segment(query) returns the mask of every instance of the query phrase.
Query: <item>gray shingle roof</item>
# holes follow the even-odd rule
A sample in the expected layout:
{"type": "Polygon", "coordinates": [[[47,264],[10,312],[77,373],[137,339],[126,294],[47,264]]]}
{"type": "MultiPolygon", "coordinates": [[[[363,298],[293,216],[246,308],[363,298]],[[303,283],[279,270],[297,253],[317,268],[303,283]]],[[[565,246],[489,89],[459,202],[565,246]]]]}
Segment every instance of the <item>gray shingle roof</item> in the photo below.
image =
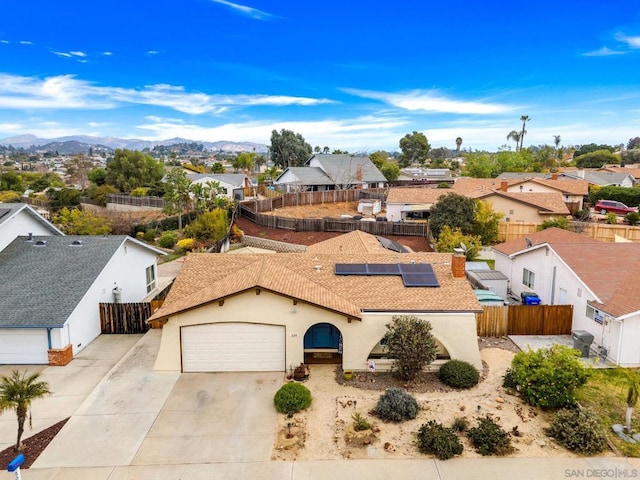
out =
{"type": "Polygon", "coordinates": [[[319,162],[325,173],[337,184],[350,184],[362,182],[368,183],[383,182],[387,182],[386,177],[381,173],[367,156],[360,156],[345,154],[318,154],[311,158],[308,163],[315,157],[319,162]]]}
{"type": "Polygon", "coordinates": [[[0,287],[0,328],[20,327],[25,328],[62,327],[69,316],[117,250],[128,237],[124,236],[34,236],[32,241],[27,241],[27,237],[22,236],[17,238],[0,253],[0,278],[4,279],[0,287]],[[82,242],[78,247],[70,245],[76,240],[82,242]],[[47,242],[41,246],[37,245],[38,241],[47,242]]]}
{"type": "Polygon", "coordinates": [[[277,178],[275,183],[278,183],[279,180],[287,171],[294,175],[302,185],[334,185],[333,181],[318,167],[289,167],[277,178]]]}
{"type": "Polygon", "coordinates": [[[187,174],[187,178],[191,179],[192,181],[196,181],[204,179],[209,179],[213,181],[223,182],[227,184],[234,185],[240,187],[244,186],[244,182],[247,177],[245,174],[235,174],[231,173],[227,174],[197,174],[187,174]]]}

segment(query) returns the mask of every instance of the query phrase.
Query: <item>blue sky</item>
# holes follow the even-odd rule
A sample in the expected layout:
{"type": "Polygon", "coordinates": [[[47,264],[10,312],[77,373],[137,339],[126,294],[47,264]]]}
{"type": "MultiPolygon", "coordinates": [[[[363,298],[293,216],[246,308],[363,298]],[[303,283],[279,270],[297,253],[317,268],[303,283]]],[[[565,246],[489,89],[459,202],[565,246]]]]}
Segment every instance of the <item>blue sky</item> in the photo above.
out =
{"type": "Polygon", "coordinates": [[[524,145],[553,144],[553,135],[560,135],[564,146],[588,143],[626,144],[630,137],[640,136],[640,2],[636,0],[515,1],[365,1],[167,0],[5,0],[0,3],[0,138],[29,133],[46,138],[77,134],[158,140],[180,136],[201,141],[250,141],[269,144],[271,131],[286,128],[302,134],[310,145],[356,152],[397,149],[401,137],[415,130],[425,133],[432,146],[455,148],[455,137],[463,137],[463,148],[496,150],[506,143],[509,131],[521,129],[520,115],[530,116],[524,145]]]}

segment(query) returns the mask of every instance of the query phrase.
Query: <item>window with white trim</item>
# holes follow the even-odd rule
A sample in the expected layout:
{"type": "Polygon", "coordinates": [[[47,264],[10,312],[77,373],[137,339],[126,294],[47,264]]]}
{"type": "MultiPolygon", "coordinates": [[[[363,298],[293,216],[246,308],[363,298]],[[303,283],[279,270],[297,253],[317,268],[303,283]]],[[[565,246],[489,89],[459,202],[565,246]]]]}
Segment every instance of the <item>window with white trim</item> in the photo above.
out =
{"type": "Polygon", "coordinates": [[[147,293],[149,293],[153,291],[156,287],[156,280],[155,265],[152,265],[146,268],[146,275],[147,293]]]}
{"type": "Polygon", "coordinates": [[[525,268],[524,270],[523,268],[523,284],[529,288],[532,289],[534,288],[535,280],[535,273],[525,268]]]}

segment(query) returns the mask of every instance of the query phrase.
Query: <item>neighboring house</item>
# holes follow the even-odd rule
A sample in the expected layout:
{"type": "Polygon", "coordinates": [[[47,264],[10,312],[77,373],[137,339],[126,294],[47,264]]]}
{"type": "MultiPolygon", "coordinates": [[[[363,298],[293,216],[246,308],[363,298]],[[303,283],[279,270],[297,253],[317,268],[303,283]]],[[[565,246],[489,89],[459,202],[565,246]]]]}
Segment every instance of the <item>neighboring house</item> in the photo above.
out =
{"type": "MultiPolygon", "coordinates": [[[[618,165],[606,165],[599,169],[599,171],[605,171],[617,173],[621,173],[626,175],[630,175],[633,179],[633,186],[636,186],[640,177],[640,164],[629,164],[624,166],[618,165]]],[[[627,183],[625,180],[625,184],[627,183]]]]}
{"type": "Polygon", "coordinates": [[[20,203],[0,203],[0,252],[18,236],[38,235],[45,236],[63,236],[64,234],[52,223],[46,219],[28,204],[20,203]]]}
{"type": "Polygon", "coordinates": [[[407,188],[395,187],[390,189],[387,198],[386,215],[387,221],[423,221],[428,219],[431,208],[442,195],[454,193],[471,198],[487,201],[492,207],[494,211],[504,213],[503,221],[510,222],[541,223],[551,217],[556,216],[566,216],[571,213],[564,201],[563,195],[559,192],[542,193],[530,192],[523,193],[506,191],[508,187],[508,181],[497,181],[490,179],[458,179],[452,189],[414,188],[407,188]]]}
{"type": "Polygon", "coordinates": [[[5,279],[0,286],[0,364],[58,364],[61,357],[67,362],[101,333],[98,303],[103,302],[138,302],[157,289],[157,256],[164,253],[128,236],[19,236],[0,253],[0,278],[5,279]]]}
{"type": "Polygon", "coordinates": [[[498,178],[502,180],[507,180],[506,184],[501,184],[501,190],[513,193],[561,193],[564,201],[571,212],[574,213],[583,208],[584,204],[584,199],[589,195],[589,185],[588,181],[581,179],[560,178],[556,173],[549,175],[549,178],[535,177],[524,177],[498,178]]]}
{"type": "Polygon", "coordinates": [[[451,170],[444,168],[440,169],[418,168],[405,168],[400,171],[400,174],[397,180],[393,182],[394,184],[407,183],[414,183],[418,184],[422,183],[429,184],[438,184],[442,183],[453,184],[454,180],[451,170]]]}
{"type": "Polygon", "coordinates": [[[316,154],[307,161],[304,167],[288,167],[275,179],[273,183],[288,192],[293,191],[315,191],[338,190],[360,188],[383,188],[387,180],[367,156],[361,156],[345,154],[316,154]]]}
{"type": "Polygon", "coordinates": [[[544,304],[570,304],[574,306],[572,329],[586,331],[594,335],[594,348],[603,347],[609,360],[619,365],[628,366],[640,366],[640,298],[637,293],[640,286],[640,243],[613,243],[601,242],[586,236],[554,228],[534,233],[525,238],[507,242],[494,247],[496,261],[495,268],[509,277],[511,293],[516,296],[525,291],[533,291],[539,296],[544,304]]]}
{"type": "Polygon", "coordinates": [[[450,357],[465,360],[481,369],[481,362],[477,342],[475,315],[481,308],[464,274],[464,256],[433,253],[398,253],[381,247],[379,240],[362,232],[352,232],[336,238],[313,246],[308,252],[264,255],[189,254],[163,305],[151,318],[163,322],[162,340],[155,366],[156,370],[192,372],[207,371],[286,371],[301,363],[328,362],[340,363],[345,370],[366,371],[373,360],[378,370],[389,370],[391,363],[380,343],[387,330],[386,326],[395,315],[413,315],[431,322],[439,350],[439,363],[450,357]],[[416,277],[398,272],[430,268],[435,274],[416,277]],[[364,275],[364,265],[378,269],[375,275],[364,275]]]}
{"type": "Polygon", "coordinates": [[[575,170],[569,170],[568,169],[557,174],[561,177],[572,179],[581,179],[587,181],[589,185],[604,186],[612,186],[633,187],[635,184],[635,179],[633,175],[629,173],[616,171],[594,170],[583,169],[575,170]]]}
{"type": "Polygon", "coordinates": [[[205,185],[208,182],[217,182],[224,190],[226,196],[233,200],[244,200],[244,189],[250,187],[249,177],[245,174],[235,174],[231,173],[227,174],[206,174],[188,173],[187,176],[193,183],[197,183],[205,185]]]}

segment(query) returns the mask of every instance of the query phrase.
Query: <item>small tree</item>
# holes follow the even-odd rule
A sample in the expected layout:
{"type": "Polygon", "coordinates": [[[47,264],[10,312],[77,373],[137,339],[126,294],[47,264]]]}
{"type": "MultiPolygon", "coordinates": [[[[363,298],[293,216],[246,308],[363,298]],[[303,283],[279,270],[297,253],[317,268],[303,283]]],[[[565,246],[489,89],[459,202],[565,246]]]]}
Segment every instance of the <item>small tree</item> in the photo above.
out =
{"type": "Polygon", "coordinates": [[[229,225],[227,211],[222,209],[214,209],[213,211],[205,212],[197,217],[193,223],[185,229],[185,234],[194,238],[198,241],[208,244],[213,243],[224,238],[228,231],[229,225]]]}
{"type": "Polygon", "coordinates": [[[425,366],[431,363],[436,357],[437,348],[435,340],[431,332],[432,328],[430,322],[411,315],[400,315],[392,317],[392,322],[387,325],[387,332],[384,338],[389,356],[393,358],[393,369],[395,374],[404,380],[413,380],[425,366]]]}
{"type": "Polygon", "coordinates": [[[72,235],[103,235],[111,233],[112,229],[111,222],[106,218],[95,214],[89,211],[82,211],[78,209],[69,209],[65,207],[59,211],[58,215],[54,216],[53,221],[65,234],[72,235]]]}
{"type": "Polygon", "coordinates": [[[637,404],[640,397],[640,371],[626,368],[618,368],[620,375],[622,385],[626,388],[626,403],[627,405],[625,419],[625,425],[627,433],[631,433],[631,422],[633,410],[637,404]]]}
{"type": "Polygon", "coordinates": [[[475,201],[471,198],[454,193],[446,193],[439,197],[437,203],[432,206],[429,221],[429,227],[434,237],[438,238],[445,225],[448,225],[452,229],[458,228],[466,235],[472,234],[475,218],[475,201]]]}
{"type": "Polygon", "coordinates": [[[549,219],[544,221],[538,228],[541,231],[550,228],[558,228],[566,230],[570,230],[570,224],[569,220],[565,217],[552,217],[549,219]]]}
{"type": "Polygon", "coordinates": [[[28,376],[26,370],[21,373],[15,369],[10,376],[2,376],[0,379],[0,413],[9,410],[15,410],[18,422],[18,426],[17,439],[15,448],[18,452],[24,449],[21,440],[24,430],[24,424],[28,414],[31,428],[31,404],[33,400],[43,397],[51,393],[48,382],[39,380],[40,376],[39,371],[28,376]]]}
{"type": "Polygon", "coordinates": [[[490,203],[482,200],[477,200],[475,203],[474,233],[480,236],[483,245],[489,245],[494,243],[497,241],[499,233],[499,226],[500,220],[504,217],[504,213],[494,211],[490,203]]]}
{"type": "Polygon", "coordinates": [[[588,378],[588,369],[579,361],[580,351],[561,345],[555,345],[549,348],[519,352],[513,358],[511,368],[511,376],[524,399],[531,405],[546,408],[557,408],[575,405],[575,391],[580,387],[585,384],[588,378]]]}
{"type": "Polygon", "coordinates": [[[481,241],[479,236],[462,234],[459,228],[452,229],[447,225],[445,225],[439,234],[436,246],[438,252],[448,252],[453,253],[454,249],[461,248],[461,245],[464,245],[465,256],[468,261],[473,261],[478,255],[481,249],[481,241]]]}

